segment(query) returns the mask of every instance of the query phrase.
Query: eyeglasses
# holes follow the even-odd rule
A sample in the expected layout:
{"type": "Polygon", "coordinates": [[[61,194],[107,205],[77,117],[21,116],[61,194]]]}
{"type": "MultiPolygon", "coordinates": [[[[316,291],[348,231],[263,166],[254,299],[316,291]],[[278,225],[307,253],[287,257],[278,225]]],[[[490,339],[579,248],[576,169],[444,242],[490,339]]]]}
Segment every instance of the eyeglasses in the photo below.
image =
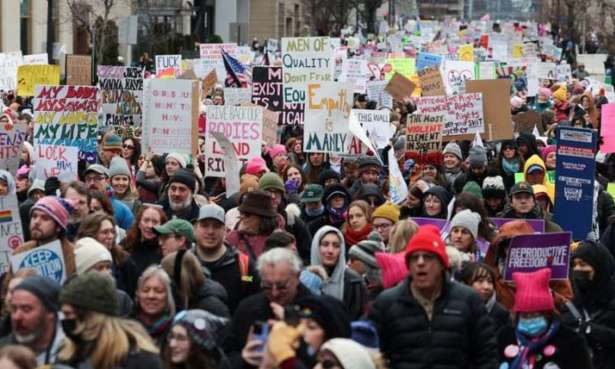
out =
{"type": "Polygon", "coordinates": [[[85,177],[85,183],[95,182],[99,182],[105,180],[105,177],[103,176],[89,176],[85,177]]]}
{"type": "Polygon", "coordinates": [[[261,282],[261,288],[266,291],[271,291],[275,288],[278,292],[283,292],[289,288],[291,283],[291,280],[289,280],[282,284],[283,283],[270,284],[265,282],[261,282]]]}
{"type": "Polygon", "coordinates": [[[378,230],[381,229],[385,229],[390,227],[393,225],[386,223],[382,223],[380,224],[373,224],[373,228],[378,230]]]}
{"type": "Polygon", "coordinates": [[[124,150],[125,149],[128,149],[133,150],[134,148],[134,146],[128,145],[123,145],[124,150]]]}

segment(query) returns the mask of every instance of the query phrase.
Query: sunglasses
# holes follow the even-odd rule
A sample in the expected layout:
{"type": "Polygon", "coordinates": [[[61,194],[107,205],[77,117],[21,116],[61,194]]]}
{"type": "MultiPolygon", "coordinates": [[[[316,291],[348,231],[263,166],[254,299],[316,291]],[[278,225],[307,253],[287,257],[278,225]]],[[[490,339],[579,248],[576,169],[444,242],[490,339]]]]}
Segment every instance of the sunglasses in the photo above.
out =
{"type": "Polygon", "coordinates": [[[134,148],[134,146],[130,145],[123,145],[124,150],[125,149],[128,149],[133,150],[134,148]]]}

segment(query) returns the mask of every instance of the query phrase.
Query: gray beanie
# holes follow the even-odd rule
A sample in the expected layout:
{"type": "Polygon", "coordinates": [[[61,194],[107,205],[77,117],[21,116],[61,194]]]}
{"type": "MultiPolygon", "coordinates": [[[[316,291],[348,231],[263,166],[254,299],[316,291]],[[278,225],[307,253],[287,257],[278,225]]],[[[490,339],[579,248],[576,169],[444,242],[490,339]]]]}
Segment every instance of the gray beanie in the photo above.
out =
{"type": "Polygon", "coordinates": [[[111,178],[118,175],[124,175],[129,177],[132,175],[131,174],[126,161],[124,158],[118,156],[114,156],[116,157],[113,157],[110,163],[109,170],[109,178],[111,178]]]}
{"type": "Polygon", "coordinates": [[[25,290],[36,296],[49,312],[57,312],[60,308],[60,303],[59,299],[61,287],[56,281],[43,277],[36,275],[38,276],[31,276],[24,278],[22,282],[17,285],[14,289],[14,291],[19,290],[25,290]]]}
{"type": "Polygon", "coordinates": [[[487,156],[485,150],[482,146],[474,146],[470,149],[469,154],[469,156],[468,156],[470,167],[477,167],[486,166],[487,164],[487,156]]]}
{"type": "Polygon", "coordinates": [[[348,253],[349,257],[356,259],[364,263],[371,268],[379,268],[378,264],[375,257],[375,252],[384,252],[384,245],[380,237],[377,232],[371,232],[367,239],[359,242],[351,247],[348,253]]]}
{"type": "Polygon", "coordinates": [[[457,143],[453,142],[449,142],[445,147],[443,151],[443,154],[452,154],[458,157],[460,161],[464,159],[463,158],[462,152],[460,147],[457,143]]]}
{"type": "Polygon", "coordinates": [[[472,235],[475,241],[478,236],[478,227],[481,221],[481,217],[479,214],[468,209],[466,209],[457,213],[452,219],[450,224],[451,230],[455,227],[462,227],[468,230],[472,235]]]}

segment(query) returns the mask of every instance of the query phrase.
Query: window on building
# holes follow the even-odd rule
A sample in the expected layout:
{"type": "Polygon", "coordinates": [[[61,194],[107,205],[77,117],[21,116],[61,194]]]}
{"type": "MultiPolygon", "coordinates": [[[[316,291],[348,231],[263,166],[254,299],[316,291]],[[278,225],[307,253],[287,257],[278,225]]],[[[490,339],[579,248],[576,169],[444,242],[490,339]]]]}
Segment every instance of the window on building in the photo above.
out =
{"type": "Polygon", "coordinates": [[[24,55],[25,54],[30,54],[31,46],[31,0],[20,0],[20,47],[24,55]]]}

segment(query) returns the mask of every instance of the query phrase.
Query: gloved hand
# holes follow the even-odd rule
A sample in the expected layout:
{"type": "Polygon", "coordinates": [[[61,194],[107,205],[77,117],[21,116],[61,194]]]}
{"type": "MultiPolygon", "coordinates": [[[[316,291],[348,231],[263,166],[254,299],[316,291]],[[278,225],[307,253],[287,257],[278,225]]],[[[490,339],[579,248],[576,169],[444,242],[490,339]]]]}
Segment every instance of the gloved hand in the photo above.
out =
{"type": "Polygon", "coordinates": [[[283,321],[279,321],[273,325],[267,343],[267,349],[277,366],[278,365],[288,359],[294,357],[300,342],[299,339],[301,336],[303,328],[302,326],[295,327],[288,325],[283,321]]]}
{"type": "Polygon", "coordinates": [[[297,193],[299,188],[299,184],[298,181],[288,179],[285,183],[285,187],[287,194],[297,193]]]}

